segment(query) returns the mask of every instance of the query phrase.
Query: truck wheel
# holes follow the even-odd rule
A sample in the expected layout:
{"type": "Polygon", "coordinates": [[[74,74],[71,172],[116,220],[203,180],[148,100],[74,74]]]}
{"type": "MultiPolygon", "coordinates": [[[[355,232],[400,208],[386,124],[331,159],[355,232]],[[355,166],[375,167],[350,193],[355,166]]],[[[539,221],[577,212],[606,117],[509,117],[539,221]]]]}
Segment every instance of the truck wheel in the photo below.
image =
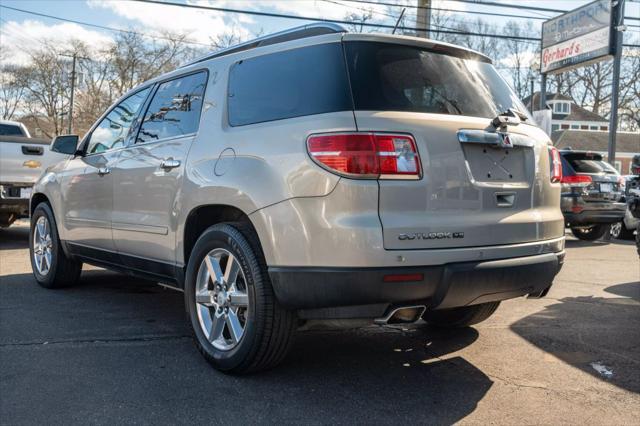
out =
{"type": "Polygon", "coordinates": [[[48,289],[67,287],[77,283],[82,269],[82,263],[67,257],[62,248],[57,231],[55,219],[50,206],[46,203],[40,203],[36,208],[31,218],[29,243],[30,257],[33,273],[38,284],[48,289]]]}
{"type": "Polygon", "coordinates": [[[0,213],[0,228],[4,228],[8,227],[16,220],[17,216],[13,213],[0,213]]]}
{"type": "Polygon", "coordinates": [[[490,317],[496,310],[500,304],[500,301],[481,304],[441,310],[427,311],[424,313],[422,318],[428,323],[435,326],[448,328],[461,327],[465,327],[479,323],[490,317]]]}
{"type": "Polygon", "coordinates": [[[594,224],[596,225],[591,225],[576,227],[572,227],[571,230],[575,237],[581,240],[589,241],[593,241],[598,239],[604,236],[608,229],[608,224],[594,224]]]}
{"type": "Polygon", "coordinates": [[[190,256],[186,273],[185,292],[185,303],[196,339],[197,346],[208,362],[221,371],[240,374],[260,371],[273,367],[284,359],[292,343],[297,323],[294,312],[286,310],[279,305],[274,294],[263,255],[256,235],[250,227],[241,223],[221,223],[210,227],[199,237],[190,256]]]}

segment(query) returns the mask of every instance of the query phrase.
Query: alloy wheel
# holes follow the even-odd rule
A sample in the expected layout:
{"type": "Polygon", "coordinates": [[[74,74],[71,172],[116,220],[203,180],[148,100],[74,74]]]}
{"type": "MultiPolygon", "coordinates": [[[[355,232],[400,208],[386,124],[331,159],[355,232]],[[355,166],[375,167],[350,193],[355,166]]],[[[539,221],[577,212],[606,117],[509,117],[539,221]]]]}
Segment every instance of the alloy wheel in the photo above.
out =
{"type": "Polygon", "coordinates": [[[611,237],[615,239],[620,237],[620,236],[622,232],[622,226],[623,226],[622,222],[616,222],[611,225],[610,230],[611,237]]]}
{"type": "Polygon", "coordinates": [[[34,263],[39,274],[44,276],[50,271],[52,263],[52,249],[51,228],[48,219],[44,216],[40,216],[37,220],[33,235],[33,243],[34,263]]]}
{"type": "Polygon", "coordinates": [[[196,309],[201,329],[208,340],[217,349],[227,351],[237,346],[244,334],[250,313],[246,279],[239,262],[231,252],[221,248],[216,248],[208,253],[201,263],[197,276],[195,296],[196,309]]]}

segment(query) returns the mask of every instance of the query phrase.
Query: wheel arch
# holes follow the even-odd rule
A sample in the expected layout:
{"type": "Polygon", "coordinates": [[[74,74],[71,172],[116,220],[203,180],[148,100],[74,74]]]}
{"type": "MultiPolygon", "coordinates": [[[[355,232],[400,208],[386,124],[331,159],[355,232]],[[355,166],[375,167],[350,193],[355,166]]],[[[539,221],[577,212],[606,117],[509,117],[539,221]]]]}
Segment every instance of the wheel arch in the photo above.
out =
{"type": "Polygon", "coordinates": [[[53,209],[53,207],[50,200],[49,199],[44,193],[39,192],[33,194],[30,201],[30,203],[29,212],[30,218],[33,213],[35,209],[40,203],[44,202],[48,203],[51,208],[53,209]]]}
{"type": "Polygon", "coordinates": [[[184,268],[188,263],[191,252],[199,236],[209,227],[218,223],[225,222],[241,222],[247,224],[253,232],[257,234],[256,229],[248,215],[240,209],[230,205],[216,204],[198,206],[192,209],[187,215],[182,236],[182,249],[184,268]]]}

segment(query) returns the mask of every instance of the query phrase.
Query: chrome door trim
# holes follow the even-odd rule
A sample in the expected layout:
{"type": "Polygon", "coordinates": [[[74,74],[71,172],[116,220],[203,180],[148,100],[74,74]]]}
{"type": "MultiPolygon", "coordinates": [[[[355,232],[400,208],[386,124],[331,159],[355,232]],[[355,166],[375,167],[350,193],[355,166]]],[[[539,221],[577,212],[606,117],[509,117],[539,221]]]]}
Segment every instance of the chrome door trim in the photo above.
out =
{"type": "Polygon", "coordinates": [[[128,223],[118,222],[113,222],[111,226],[114,230],[128,231],[139,232],[162,235],[168,235],[168,228],[163,226],[145,225],[128,223]]]}

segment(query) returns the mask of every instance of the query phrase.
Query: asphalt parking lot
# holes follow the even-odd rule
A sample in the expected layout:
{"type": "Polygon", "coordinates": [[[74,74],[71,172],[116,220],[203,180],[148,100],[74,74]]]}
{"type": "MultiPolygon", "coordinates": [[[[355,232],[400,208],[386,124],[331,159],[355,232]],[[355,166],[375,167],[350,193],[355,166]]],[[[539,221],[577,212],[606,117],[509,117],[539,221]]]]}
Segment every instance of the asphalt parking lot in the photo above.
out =
{"type": "Polygon", "coordinates": [[[292,352],[283,365],[267,373],[245,377],[226,376],[210,368],[196,350],[183,311],[182,294],[145,282],[92,267],[83,272],[81,286],[52,292],[38,287],[31,275],[27,245],[28,227],[24,224],[0,231],[0,420],[1,424],[228,423],[389,423],[394,422],[512,424],[638,424],[640,414],[640,263],[632,242],[586,243],[568,237],[566,263],[548,297],[541,300],[517,299],[503,303],[494,316],[476,327],[446,333],[420,325],[402,328],[374,327],[343,331],[312,331],[299,334],[292,352]]]}

